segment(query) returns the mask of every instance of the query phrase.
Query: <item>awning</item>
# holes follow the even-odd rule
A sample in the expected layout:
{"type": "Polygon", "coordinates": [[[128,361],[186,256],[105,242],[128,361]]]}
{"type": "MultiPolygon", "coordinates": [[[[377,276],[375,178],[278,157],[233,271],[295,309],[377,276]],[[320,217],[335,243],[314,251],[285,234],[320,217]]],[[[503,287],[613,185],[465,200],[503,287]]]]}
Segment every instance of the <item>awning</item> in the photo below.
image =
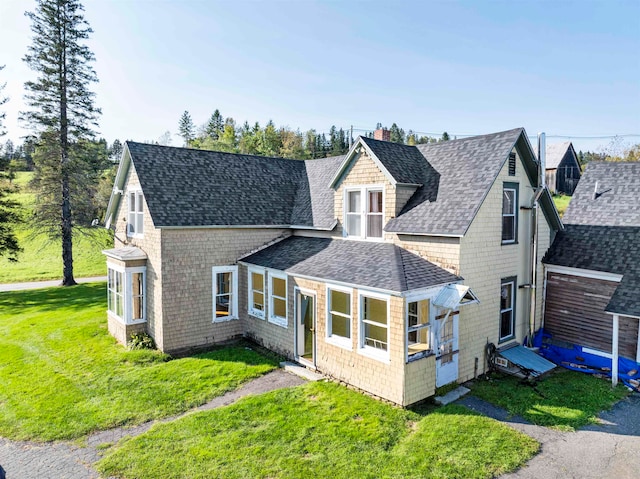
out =
{"type": "Polygon", "coordinates": [[[443,288],[433,302],[434,305],[445,309],[454,310],[458,308],[458,306],[471,303],[480,302],[467,285],[456,284],[449,284],[443,288]]]}
{"type": "Polygon", "coordinates": [[[514,346],[504,350],[498,350],[497,355],[506,359],[520,368],[526,371],[528,375],[536,377],[544,374],[550,371],[556,367],[556,365],[531,350],[519,345],[514,346]]]}

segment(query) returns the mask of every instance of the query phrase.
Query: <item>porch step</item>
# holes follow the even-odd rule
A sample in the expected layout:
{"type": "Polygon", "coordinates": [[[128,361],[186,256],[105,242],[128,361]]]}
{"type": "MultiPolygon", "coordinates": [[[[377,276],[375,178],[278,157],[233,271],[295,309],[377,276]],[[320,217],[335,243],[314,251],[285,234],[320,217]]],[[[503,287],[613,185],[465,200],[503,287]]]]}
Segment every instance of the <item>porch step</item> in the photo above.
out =
{"type": "Polygon", "coordinates": [[[471,390],[463,386],[459,386],[459,387],[449,392],[443,396],[438,396],[434,398],[435,403],[439,405],[446,405],[451,403],[457,400],[465,395],[471,390]]]}
{"type": "Polygon", "coordinates": [[[295,363],[286,361],[280,363],[280,365],[284,370],[303,378],[309,381],[318,381],[324,378],[324,376],[320,374],[310,370],[305,367],[295,363]]]}

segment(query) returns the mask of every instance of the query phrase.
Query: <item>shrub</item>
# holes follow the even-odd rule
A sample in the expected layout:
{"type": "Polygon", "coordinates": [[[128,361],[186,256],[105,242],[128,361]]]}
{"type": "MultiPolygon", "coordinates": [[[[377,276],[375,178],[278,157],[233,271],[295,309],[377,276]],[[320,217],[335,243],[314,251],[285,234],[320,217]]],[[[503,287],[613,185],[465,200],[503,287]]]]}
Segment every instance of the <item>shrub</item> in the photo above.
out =
{"type": "Polygon", "coordinates": [[[128,345],[130,350],[149,349],[156,349],[155,343],[152,337],[146,333],[142,332],[143,333],[133,333],[130,338],[129,344],[128,345]]]}

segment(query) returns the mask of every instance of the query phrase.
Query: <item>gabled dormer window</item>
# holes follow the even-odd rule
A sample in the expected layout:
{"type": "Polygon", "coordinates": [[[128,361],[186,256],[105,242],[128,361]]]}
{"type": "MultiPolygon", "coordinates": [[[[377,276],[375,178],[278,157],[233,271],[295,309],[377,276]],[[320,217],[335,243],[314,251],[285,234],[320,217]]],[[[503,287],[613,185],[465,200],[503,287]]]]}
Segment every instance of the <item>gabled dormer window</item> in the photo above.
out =
{"type": "Polygon", "coordinates": [[[353,187],[349,187],[345,193],[345,213],[344,226],[345,236],[361,239],[381,239],[383,235],[384,201],[383,196],[383,186],[377,186],[353,187]]]}
{"type": "Polygon", "coordinates": [[[128,196],[127,236],[139,237],[143,236],[144,230],[144,224],[143,205],[144,203],[142,191],[139,190],[135,191],[129,191],[128,196]]]}

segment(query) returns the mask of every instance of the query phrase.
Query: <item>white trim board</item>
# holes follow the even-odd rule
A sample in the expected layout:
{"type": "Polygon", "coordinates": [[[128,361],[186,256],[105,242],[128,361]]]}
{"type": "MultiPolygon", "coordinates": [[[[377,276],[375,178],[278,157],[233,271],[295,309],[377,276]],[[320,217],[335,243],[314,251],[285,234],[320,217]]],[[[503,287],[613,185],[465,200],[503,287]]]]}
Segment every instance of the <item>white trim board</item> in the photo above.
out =
{"type": "Polygon", "coordinates": [[[564,266],[550,265],[544,264],[545,270],[549,273],[565,274],[568,275],[608,281],[619,282],[622,280],[623,275],[613,273],[570,267],[564,266]]]}

